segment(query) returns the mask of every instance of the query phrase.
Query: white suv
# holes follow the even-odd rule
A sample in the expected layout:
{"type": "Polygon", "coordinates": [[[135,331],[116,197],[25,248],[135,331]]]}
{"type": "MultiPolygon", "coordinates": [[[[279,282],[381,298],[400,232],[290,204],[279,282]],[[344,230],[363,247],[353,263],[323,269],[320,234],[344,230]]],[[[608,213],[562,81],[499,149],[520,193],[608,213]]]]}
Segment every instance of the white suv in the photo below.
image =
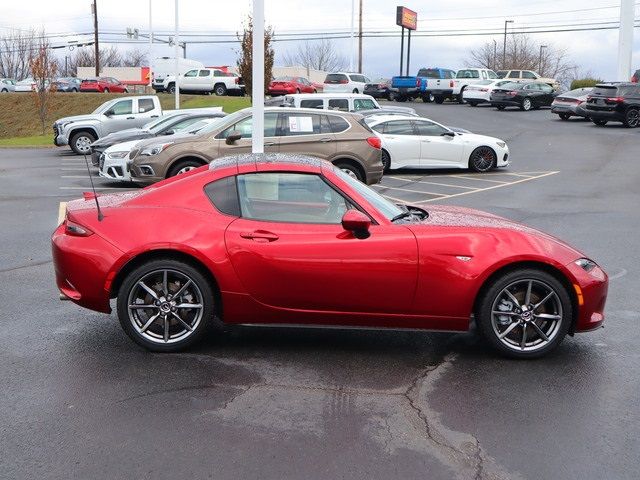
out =
{"type": "Polygon", "coordinates": [[[323,91],[329,93],[363,93],[366,84],[371,82],[369,78],[361,74],[355,73],[336,72],[327,74],[324,82],[323,91]]]}

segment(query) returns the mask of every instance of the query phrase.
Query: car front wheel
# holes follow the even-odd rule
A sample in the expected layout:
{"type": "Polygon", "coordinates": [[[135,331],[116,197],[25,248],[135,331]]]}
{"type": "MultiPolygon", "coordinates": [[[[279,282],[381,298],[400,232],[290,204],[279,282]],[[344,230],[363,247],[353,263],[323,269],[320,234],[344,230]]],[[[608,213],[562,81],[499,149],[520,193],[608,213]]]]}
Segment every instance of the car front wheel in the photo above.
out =
{"type": "Polygon", "coordinates": [[[560,119],[563,120],[569,120],[570,116],[568,113],[561,113],[559,114],[558,114],[560,119]]]}
{"type": "Polygon", "coordinates": [[[474,149],[469,158],[469,168],[477,172],[485,172],[490,170],[496,166],[497,162],[497,156],[494,150],[487,146],[481,146],[474,149]]]}
{"type": "Polygon", "coordinates": [[[144,264],[134,269],[124,280],[117,296],[117,310],[120,323],[123,329],[132,340],[146,349],[159,352],[173,352],[181,350],[201,339],[207,328],[211,326],[214,315],[215,294],[211,285],[200,271],[189,264],[171,259],[157,259],[144,264]]]}
{"type": "Polygon", "coordinates": [[[169,171],[167,177],[171,177],[183,174],[187,172],[195,169],[203,165],[201,163],[195,160],[184,160],[175,164],[169,171]]]}
{"type": "Polygon", "coordinates": [[[88,155],[91,150],[90,145],[96,140],[95,136],[90,133],[86,132],[80,132],[73,135],[70,142],[70,147],[76,154],[81,155],[88,155]]]}
{"type": "Polygon", "coordinates": [[[527,111],[531,110],[533,106],[531,100],[528,98],[524,98],[521,105],[521,110],[526,111],[527,111]]]}
{"type": "Polygon", "coordinates": [[[216,85],[215,89],[214,87],[214,92],[216,96],[222,96],[226,95],[227,91],[226,86],[221,84],[220,85],[216,85]]]}
{"type": "Polygon", "coordinates": [[[591,119],[594,124],[598,126],[604,126],[607,124],[607,120],[599,119],[591,119]]]}
{"type": "Polygon", "coordinates": [[[572,320],[572,304],[567,290],[559,280],[549,273],[537,269],[523,268],[504,274],[493,281],[481,295],[475,315],[479,330],[495,349],[504,355],[516,358],[533,358],[543,356],[558,346],[568,331],[572,320]]]}

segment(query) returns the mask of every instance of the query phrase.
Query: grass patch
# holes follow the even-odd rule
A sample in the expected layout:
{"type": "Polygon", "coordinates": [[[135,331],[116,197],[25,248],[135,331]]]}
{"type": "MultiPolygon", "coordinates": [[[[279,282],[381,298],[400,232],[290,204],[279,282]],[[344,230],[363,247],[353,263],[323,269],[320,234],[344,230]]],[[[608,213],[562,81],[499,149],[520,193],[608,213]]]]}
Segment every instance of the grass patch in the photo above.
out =
{"type": "MultiPolygon", "coordinates": [[[[54,121],[62,117],[90,113],[103,103],[111,99],[130,95],[107,93],[57,93],[53,94],[50,105],[48,117],[45,123],[45,136],[42,135],[42,130],[32,94],[27,93],[0,94],[0,135],[1,145],[5,145],[5,140],[18,146],[18,142],[28,142],[27,138],[33,139],[31,145],[42,145],[52,142],[53,133],[51,127],[54,121]],[[47,138],[46,143],[42,138],[47,138]],[[15,137],[25,138],[21,140],[15,137]]],[[[225,112],[230,113],[250,105],[250,99],[246,97],[221,97],[202,95],[181,95],[181,108],[193,108],[217,106],[221,106],[225,112]]],[[[158,94],[163,109],[170,110],[174,109],[174,96],[166,94],[158,94]]]]}
{"type": "Polygon", "coordinates": [[[53,135],[32,135],[34,136],[12,137],[4,138],[0,138],[0,147],[32,147],[36,146],[41,147],[53,147],[53,135]]]}

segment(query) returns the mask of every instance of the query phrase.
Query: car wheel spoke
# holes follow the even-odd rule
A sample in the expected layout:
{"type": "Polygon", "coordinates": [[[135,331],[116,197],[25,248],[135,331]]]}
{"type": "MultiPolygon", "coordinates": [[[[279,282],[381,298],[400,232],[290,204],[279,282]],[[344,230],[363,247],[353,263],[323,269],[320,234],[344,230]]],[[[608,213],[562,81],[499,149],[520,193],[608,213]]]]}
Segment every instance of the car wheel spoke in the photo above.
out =
{"type": "Polygon", "coordinates": [[[543,313],[539,314],[535,314],[535,318],[537,318],[545,320],[560,320],[562,317],[560,315],[552,314],[548,314],[543,313]]]}
{"type": "Polygon", "coordinates": [[[159,298],[156,292],[145,284],[143,281],[141,281],[137,284],[141,287],[151,295],[155,300],[159,300],[159,298]]]}
{"type": "Polygon", "coordinates": [[[555,292],[552,291],[546,295],[542,300],[535,305],[533,306],[531,310],[535,312],[535,311],[553,296],[555,295],[555,292]]]}
{"type": "Polygon", "coordinates": [[[174,307],[177,309],[199,309],[203,308],[203,305],[201,304],[196,304],[186,303],[182,303],[184,304],[179,304],[174,307]]]}
{"type": "Polygon", "coordinates": [[[179,298],[180,296],[188,286],[192,283],[190,279],[188,281],[183,284],[181,288],[175,293],[174,298],[179,298]]]}
{"type": "Polygon", "coordinates": [[[527,306],[530,304],[532,287],[533,286],[533,282],[531,279],[528,283],[526,292],[525,294],[524,305],[527,306]]]}
{"type": "Polygon", "coordinates": [[[526,346],[527,334],[527,325],[526,323],[522,325],[523,332],[522,333],[522,337],[520,345],[521,349],[524,350],[526,346]]]}
{"type": "Polygon", "coordinates": [[[509,298],[512,300],[519,309],[521,306],[519,302],[515,296],[507,289],[504,290],[504,291],[509,298]]]}
{"type": "Polygon", "coordinates": [[[535,322],[531,322],[530,324],[540,337],[546,342],[548,342],[549,338],[535,322]]]}
{"type": "Polygon", "coordinates": [[[150,326],[152,324],[160,317],[160,313],[157,313],[157,314],[153,316],[145,323],[141,329],[141,332],[145,332],[150,326]]]}
{"type": "Polygon", "coordinates": [[[506,330],[502,332],[499,336],[500,339],[502,339],[508,335],[511,331],[515,329],[519,324],[518,322],[513,322],[508,326],[506,330]]]}
{"type": "Polygon", "coordinates": [[[169,271],[165,270],[163,272],[163,291],[165,296],[169,294],[168,285],[168,272],[169,271]]]}
{"type": "Polygon", "coordinates": [[[178,315],[174,312],[171,312],[173,316],[183,324],[187,330],[192,331],[193,331],[193,328],[187,323],[178,315]]]}
{"type": "Polygon", "coordinates": [[[169,338],[169,323],[168,316],[165,315],[164,318],[164,341],[165,343],[168,342],[169,338]]]}

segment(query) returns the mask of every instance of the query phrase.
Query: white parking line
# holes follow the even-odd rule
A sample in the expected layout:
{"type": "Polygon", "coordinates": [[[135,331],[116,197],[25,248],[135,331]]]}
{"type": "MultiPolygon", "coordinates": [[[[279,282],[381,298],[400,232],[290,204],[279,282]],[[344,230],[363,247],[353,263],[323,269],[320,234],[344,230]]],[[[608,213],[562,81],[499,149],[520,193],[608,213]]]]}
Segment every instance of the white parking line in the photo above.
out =
{"type": "Polygon", "coordinates": [[[446,199],[474,193],[477,193],[503,187],[517,184],[541,178],[551,175],[559,173],[558,171],[552,171],[536,176],[531,176],[505,184],[491,186],[474,190],[475,191],[468,191],[444,196],[440,198],[430,199],[425,200],[416,202],[412,202],[416,204],[428,203],[437,200],[446,199]]]}
{"type": "MultiPolygon", "coordinates": [[[[458,185],[442,183],[426,181],[422,180],[418,180],[414,182],[411,183],[417,183],[435,185],[450,187],[457,188],[467,189],[471,190],[475,190],[476,188],[477,187],[473,187],[458,185]]],[[[389,176],[388,178],[390,178],[398,180],[404,181],[406,180],[401,178],[389,176]]]]}
{"type": "Polygon", "coordinates": [[[455,178],[469,179],[467,180],[477,181],[475,180],[493,183],[506,184],[511,183],[509,182],[501,181],[488,179],[484,178],[480,178],[476,176],[471,176],[459,175],[459,176],[455,178]]]}
{"type": "Polygon", "coordinates": [[[403,188],[399,187],[393,187],[382,185],[377,184],[376,187],[388,189],[397,190],[411,193],[415,193],[432,195],[444,197],[448,195],[447,194],[435,193],[436,192],[421,191],[410,189],[403,188]]]}
{"type": "Polygon", "coordinates": [[[87,171],[85,166],[85,168],[61,168],[62,171],[87,171]]]}

